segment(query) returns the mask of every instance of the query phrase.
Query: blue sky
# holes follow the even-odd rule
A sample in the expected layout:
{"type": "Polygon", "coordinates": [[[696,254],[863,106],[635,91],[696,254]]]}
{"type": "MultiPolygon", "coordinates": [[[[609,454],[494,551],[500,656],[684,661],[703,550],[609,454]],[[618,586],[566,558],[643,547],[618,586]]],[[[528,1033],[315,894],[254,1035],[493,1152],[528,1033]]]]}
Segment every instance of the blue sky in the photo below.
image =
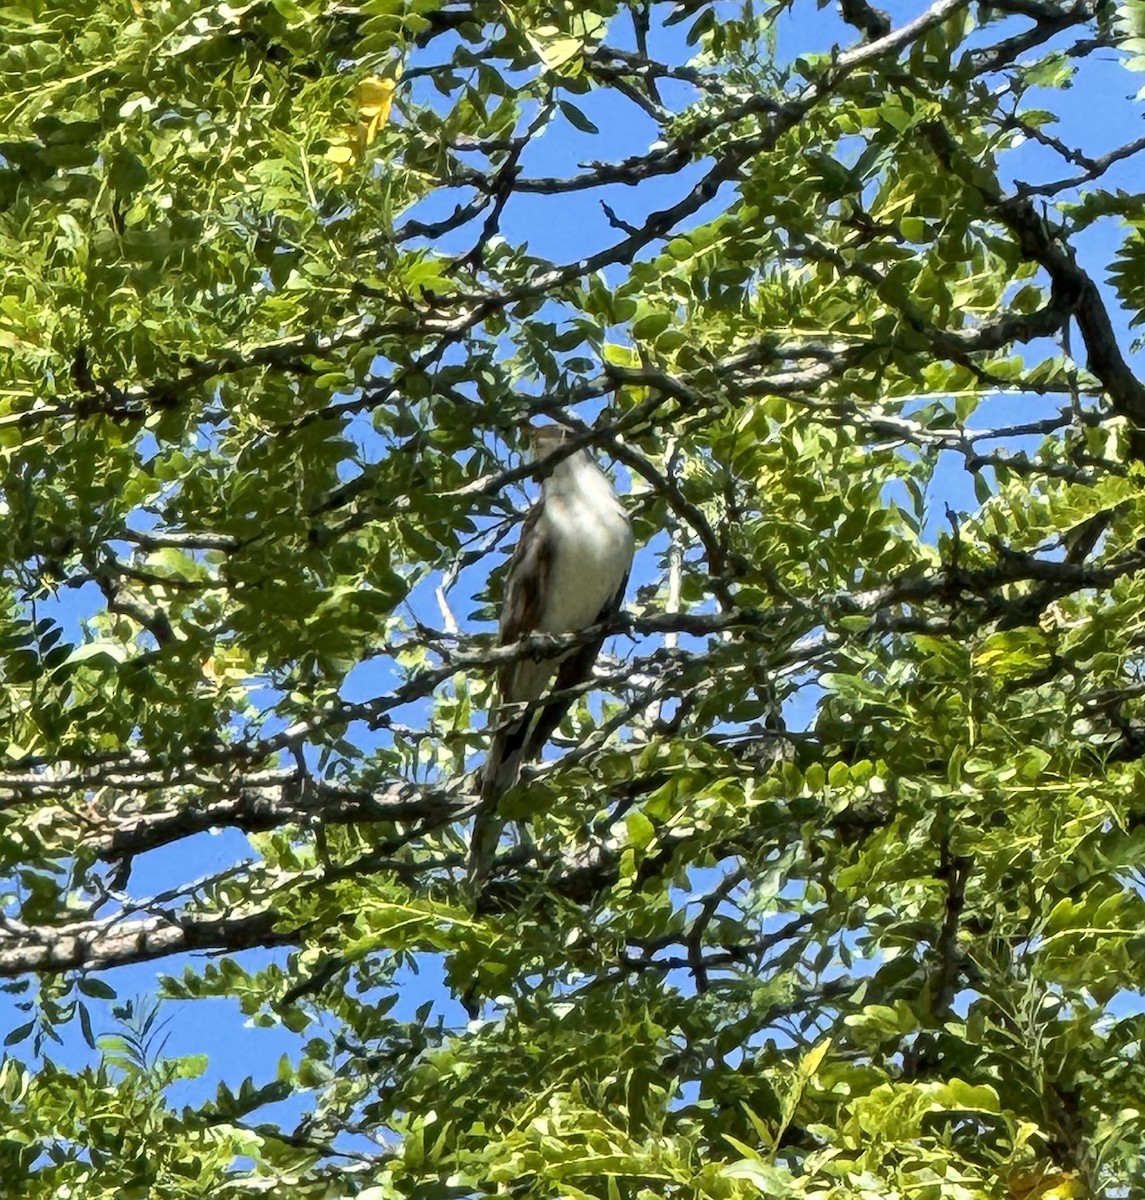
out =
{"type": "MultiPolygon", "coordinates": [[[[512,240],[527,239],[532,252],[558,263],[568,263],[614,239],[599,201],[611,203],[620,216],[634,219],[685,194],[704,169],[698,165],[680,175],[646,183],[637,192],[620,186],[561,197],[516,196],[506,208],[502,224],[512,240]]],[[[297,1058],[302,1039],[282,1029],[249,1029],[233,1001],[210,1000],[169,1004],[169,1054],[207,1053],[211,1066],[203,1079],[176,1085],[170,1094],[173,1104],[196,1103],[211,1096],[220,1078],[236,1087],[249,1074],[260,1084],[273,1078],[280,1054],[297,1058]]],[[[1063,114],[1055,134],[1095,156],[1141,135],[1142,106],[1132,100],[1140,83],[1108,53],[1083,63],[1075,87],[1069,93],[1047,95],[1045,106],[1063,114]]],[[[577,105],[600,127],[599,135],[582,134],[560,119],[530,145],[521,162],[525,175],[568,175],[576,161],[614,159],[646,151],[658,135],[654,123],[633,106],[613,95],[599,93],[577,98],[577,105]]],[[[229,829],[158,850],[136,859],[130,886],[133,895],[152,895],[190,878],[212,874],[252,854],[244,837],[229,829]]],[[[854,42],[854,31],[840,22],[833,10],[799,0],[779,25],[780,58],[854,42]]],[[[447,999],[436,962],[427,960],[419,976],[406,976],[395,1016],[408,1018],[427,997],[443,1004],[449,1019],[460,1019],[460,1009],[447,999]]],[[[1056,407],[1042,398],[1006,396],[984,404],[971,423],[977,429],[1035,418],[1056,407]]],[[[124,997],[152,993],[161,974],[181,975],[185,958],[112,970],[103,977],[124,997]]],[[[975,508],[970,479],[951,455],[937,474],[932,498],[935,510],[975,508]]],[[[1070,174],[1043,148],[1029,142],[1007,157],[1003,176],[1026,179],[1057,178],[1070,174]]],[[[1077,240],[1082,264],[1103,281],[1119,235],[1107,221],[1077,240]]],[[[50,1048],[51,1057],[75,1067],[93,1058],[74,1026],[60,1030],[66,1044],[50,1048]]],[[[652,54],[678,62],[688,56],[682,40],[686,25],[653,34],[652,54]]],[[[67,593],[56,608],[71,630],[91,611],[97,597],[67,593]]],[[[464,594],[481,586],[485,565],[464,576],[454,597],[454,610],[461,622],[471,607],[464,594]]],[[[437,625],[440,617],[430,589],[423,588],[413,603],[420,618],[437,625]]],[[[788,715],[796,728],[810,720],[815,694],[806,689],[788,715]]],[[[1110,172],[1104,186],[1140,187],[1132,167],[1124,164],[1110,172]]],[[[379,679],[368,668],[355,673],[352,687],[362,695],[378,691],[379,679]]],[[[0,997],[0,1025],[11,1029],[28,1018],[0,997]]],[[[886,4],[896,25],[920,13],[923,4],[886,4]]],[[[620,18],[608,38],[611,44],[632,45],[627,18],[620,18]]],[[[437,248],[449,252],[469,247],[472,229],[445,239],[437,248]]],[[[91,1001],[96,1032],[111,1027],[106,1005],[91,1001]]],[[[250,970],[271,958],[269,953],[250,952],[241,959],[250,970]]],[[[431,217],[452,208],[454,195],[445,204],[433,200],[424,216],[431,217]]],[[[1124,316],[1114,313],[1123,346],[1130,340],[1124,316]]],[[[651,576],[653,565],[646,558],[636,571],[636,582],[651,576]]],[[[287,1108],[296,1113],[304,1102],[295,1100],[287,1108]]],[[[13,1049],[22,1058],[27,1046],[13,1049]]],[[[270,1109],[258,1119],[272,1119],[270,1109]]]]}

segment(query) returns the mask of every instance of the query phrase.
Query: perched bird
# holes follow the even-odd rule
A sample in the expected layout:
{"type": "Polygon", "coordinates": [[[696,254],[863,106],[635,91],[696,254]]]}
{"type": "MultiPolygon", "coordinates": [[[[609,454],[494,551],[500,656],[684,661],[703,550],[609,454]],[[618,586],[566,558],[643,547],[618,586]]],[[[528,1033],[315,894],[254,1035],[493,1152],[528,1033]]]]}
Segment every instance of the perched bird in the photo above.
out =
{"type": "MultiPolygon", "coordinates": [[[[567,634],[600,623],[620,610],[635,549],[628,518],[608,479],[585,448],[555,462],[542,484],[542,495],[527,515],[508,572],[500,623],[500,643],[512,645],[531,633],[567,634]]],[[[516,782],[522,763],[539,754],[572,703],[571,698],[536,704],[544,692],[559,693],[589,678],[604,638],[553,657],[523,659],[504,666],[498,674],[498,703],[493,722],[504,726],[495,735],[481,778],[482,804],[475,822],[469,865],[470,880],[479,882],[489,870],[503,824],[496,812],[500,796],[516,782]]],[[[531,431],[534,458],[541,462],[561,446],[568,434],[560,426],[544,426],[531,431]]]]}

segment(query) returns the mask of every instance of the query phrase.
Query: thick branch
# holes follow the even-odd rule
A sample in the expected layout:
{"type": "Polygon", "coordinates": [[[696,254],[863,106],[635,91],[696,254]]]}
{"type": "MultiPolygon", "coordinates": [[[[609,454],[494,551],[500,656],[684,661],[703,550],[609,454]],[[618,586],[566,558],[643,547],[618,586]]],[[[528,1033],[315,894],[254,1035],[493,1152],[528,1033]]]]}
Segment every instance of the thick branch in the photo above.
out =
{"type": "Polygon", "coordinates": [[[275,928],[277,915],[272,908],[240,915],[180,914],[154,915],[137,919],[112,918],[75,922],[56,926],[42,925],[19,932],[0,927],[0,978],[12,978],[28,972],[51,973],[80,968],[98,970],[165,957],[182,952],[199,951],[235,952],[251,948],[289,945],[299,941],[300,931],[283,932],[275,928]]]}

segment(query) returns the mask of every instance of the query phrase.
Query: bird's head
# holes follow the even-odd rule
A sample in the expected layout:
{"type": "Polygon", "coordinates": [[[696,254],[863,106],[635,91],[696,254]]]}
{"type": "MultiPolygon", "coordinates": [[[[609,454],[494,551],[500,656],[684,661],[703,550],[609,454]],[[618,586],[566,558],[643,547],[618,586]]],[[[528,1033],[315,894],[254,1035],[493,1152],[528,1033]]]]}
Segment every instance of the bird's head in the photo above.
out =
{"type": "Polygon", "coordinates": [[[578,432],[556,424],[528,427],[525,432],[529,448],[529,456],[536,467],[534,476],[543,480],[566,478],[580,478],[585,471],[600,471],[591,450],[583,445],[570,452],[569,444],[578,438],[578,432]],[[556,453],[564,447],[564,453],[556,453]]]}
{"type": "Polygon", "coordinates": [[[526,443],[533,461],[538,462],[546,458],[570,437],[569,431],[562,426],[553,424],[538,426],[527,426],[524,431],[526,443]]]}

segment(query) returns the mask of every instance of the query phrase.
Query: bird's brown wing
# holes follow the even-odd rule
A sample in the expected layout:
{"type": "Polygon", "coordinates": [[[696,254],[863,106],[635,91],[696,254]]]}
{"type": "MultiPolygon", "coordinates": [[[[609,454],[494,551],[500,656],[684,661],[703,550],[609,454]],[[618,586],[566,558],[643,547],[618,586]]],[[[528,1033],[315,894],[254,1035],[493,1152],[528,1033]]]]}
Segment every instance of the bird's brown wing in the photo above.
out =
{"type": "MultiPolygon", "coordinates": [[[[553,563],[553,547],[545,525],[541,523],[542,503],[537,503],[527,514],[507,572],[505,594],[500,620],[500,640],[502,645],[513,644],[539,629],[553,563]]],[[[502,703],[524,703],[539,696],[530,659],[504,665],[498,673],[499,698],[502,703]]]]}
{"type": "MultiPolygon", "coordinates": [[[[491,867],[504,822],[496,813],[500,795],[515,783],[523,757],[523,748],[536,711],[529,708],[505,724],[504,706],[526,704],[540,695],[553,671],[553,662],[539,662],[531,658],[504,665],[497,674],[499,705],[493,709],[493,723],[504,726],[495,734],[480,777],[481,803],[475,818],[467,872],[471,885],[478,888],[491,867]]],[[[542,503],[535,504],[528,514],[508,569],[500,626],[500,644],[511,645],[539,628],[553,559],[553,548],[541,523],[542,503]]]]}
{"type": "MultiPolygon", "coordinates": [[[[552,569],[553,547],[541,520],[542,506],[539,502],[527,515],[509,567],[500,622],[500,640],[503,645],[511,645],[537,630],[541,622],[545,595],[552,569]]],[[[482,790],[484,797],[493,800],[514,782],[521,763],[521,752],[534,714],[526,710],[495,735],[483,773],[482,790]]],[[[543,691],[553,672],[553,663],[526,658],[503,666],[498,673],[498,697],[500,706],[522,705],[536,699],[543,691]]],[[[496,713],[495,719],[501,723],[507,713],[496,713]]]]}
{"type": "MultiPolygon", "coordinates": [[[[572,688],[590,678],[605,638],[601,636],[575,650],[561,662],[551,690],[556,694],[572,688]]],[[[521,758],[524,762],[539,755],[577,697],[567,697],[544,704],[540,713],[529,728],[521,758]]],[[[630,572],[626,572],[616,591],[595,619],[594,624],[601,623],[616,615],[622,605],[630,572]]]]}

